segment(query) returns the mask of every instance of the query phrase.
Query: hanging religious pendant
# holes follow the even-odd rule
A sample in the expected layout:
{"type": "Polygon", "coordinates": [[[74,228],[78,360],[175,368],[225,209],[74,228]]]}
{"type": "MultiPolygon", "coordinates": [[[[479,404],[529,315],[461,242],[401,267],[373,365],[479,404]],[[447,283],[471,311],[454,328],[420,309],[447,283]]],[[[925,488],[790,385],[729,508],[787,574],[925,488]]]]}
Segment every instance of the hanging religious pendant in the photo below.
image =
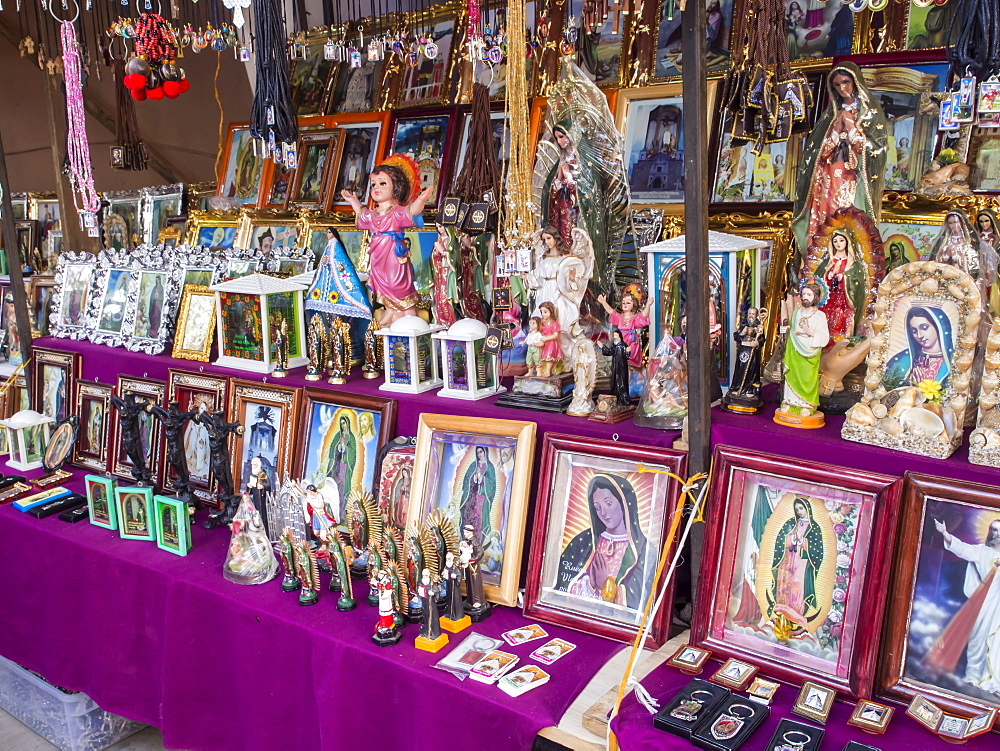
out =
{"type": "Polygon", "coordinates": [[[744,719],[728,714],[722,714],[713,724],[710,730],[713,737],[718,740],[729,740],[736,736],[745,723],[744,719]]]}
{"type": "Polygon", "coordinates": [[[423,53],[425,57],[430,60],[436,59],[439,53],[439,46],[430,40],[423,45],[423,53]]]}

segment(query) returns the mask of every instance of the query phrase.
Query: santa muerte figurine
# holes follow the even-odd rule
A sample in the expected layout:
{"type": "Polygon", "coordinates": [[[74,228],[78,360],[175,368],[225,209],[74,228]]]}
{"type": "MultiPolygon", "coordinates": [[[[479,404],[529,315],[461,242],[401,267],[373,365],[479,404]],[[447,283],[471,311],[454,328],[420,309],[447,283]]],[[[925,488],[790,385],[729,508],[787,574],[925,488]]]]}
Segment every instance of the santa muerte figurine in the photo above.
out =
{"type": "Polygon", "coordinates": [[[429,569],[425,568],[422,572],[420,582],[417,587],[417,594],[422,603],[420,627],[419,634],[415,641],[415,646],[419,649],[431,652],[436,652],[449,642],[447,634],[442,632],[438,614],[437,597],[440,591],[440,581],[433,580],[429,569]]]}
{"type": "Polygon", "coordinates": [[[229,523],[233,518],[239,499],[234,489],[229,448],[229,436],[233,434],[242,435],[244,429],[238,421],[230,423],[225,422],[225,413],[220,411],[213,413],[202,412],[192,417],[193,421],[206,428],[209,439],[212,473],[217,482],[223,508],[212,512],[204,523],[205,529],[210,529],[221,523],[229,523]]]}
{"type": "Polygon", "coordinates": [[[465,573],[466,593],[465,612],[473,622],[480,622],[484,620],[490,615],[491,609],[490,603],[486,600],[482,578],[481,563],[484,556],[484,550],[482,544],[475,536],[475,528],[471,525],[464,525],[463,530],[463,539],[460,543],[460,561],[465,573]]]}
{"type": "Polygon", "coordinates": [[[397,644],[401,638],[400,630],[397,626],[395,617],[397,609],[395,588],[389,573],[386,569],[376,569],[372,581],[372,586],[378,595],[378,601],[379,617],[371,640],[378,646],[391,646],[397,644]]]}
{"type": "Polygon", "coordinates": [[[471,625],[471,619],[464,611],[464,602],[461,591],[462,582],[464,575],[464,571],[452,552],[448,552],[445,558],[446,564],[442,572],[442,580],[446,585],[447,590],[446,595],[445,615],[441,617],[440,622],[443,629],[452,633],[458,633],[471,625]]]}
{"type": "Polygon", "coordinates": [[[174,401],[169,404],[169,410],[164,409],[158,405],[149,405],[148,409],[159,421],[165,430],[167,454],[167,461],[176,474],[176,478],[171,480],[176,495],[179,500],[192,507],[194,501],[184,442],[186,424],[197,414],[198,410],[180,412],[180,402],[174,401]]]}
{"type": "Polygon", "coordinates": [[[122,444],[127,455],[132,464],[130,471],[139,486],[152,486],[152,471],[146,464],[146,459],[141,440],[139,418],[141,412],[147,411],[148,403],[139,396],[133,392],[127,392],[124,398],[115,395],[110,398],[110,402],[119,414],[119,420],[122,444]]]}

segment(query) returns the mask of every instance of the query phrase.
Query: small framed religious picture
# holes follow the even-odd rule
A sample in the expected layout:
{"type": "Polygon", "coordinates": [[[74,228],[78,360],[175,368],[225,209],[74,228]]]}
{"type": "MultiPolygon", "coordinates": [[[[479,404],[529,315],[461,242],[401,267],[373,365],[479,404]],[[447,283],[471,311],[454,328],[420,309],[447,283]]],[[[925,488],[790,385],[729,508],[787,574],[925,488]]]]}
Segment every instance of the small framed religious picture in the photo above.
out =
{"type": "Polygon", "coordinates": [[[178,317],[172,353],[173,357],[205,362],[209,361],[216,328],[216,310],[215,293],[210,290],[208,286],[198,285],[187,285],[184,289],[178,317]]]}
{"type": "Polygon", "coordinates": [[[849,725],[856,726],[870,733],[877,734],[885,733],[895,708],[868,700],[862,700],[856,706],[848,721],[849,725]]]}
{"type": "Polygon", "coordinates": [[[713,463],[713,483],[705,537],[707,572],[700,581],[701,603],[692,627],[692,642],[719,655],[753,662],[773,678],[797,684],[811,678],[858,698],[870,696],[878,651],[901,482],[900,478],[803,461],[789,462],[785,458],[749,450],[717,446],[713,463]]]}
{"type": "Polygon", "coordinates": [[[758,671],[758,667],[730,657],[709,679],[735,690],[741,690],[758,671]]]}
{"type": "Polygon", "coordinates": [[[415,449],[416,437],[398,436],[382,446],[379,450],[375,468],[374,496],[382,516],[388,527],[402,534],[407,525],[407,514],[413,479],[415,449]]]}
{"type": "Polygon", "coordinates": [[[778,682],[768,680],[759,676],[755,676],[751,684],[747,689],[747,693],[751,698],[769,705],[780,686],[778,682]]]}
{"type": "MultiPolygon", "coordinates": [[[[163,428],[148,409],[144,409],[138,413],[139,438],[144,460],[145,466],[151,470],[154,482],[159,485],[161,480],[163,437],[163,428]]],[[[162,381],[152,379],[132,377],[119,374],[116,390],[116,395],[126,400],[128,394],[134,394],[138,400],[148,405],[157,405],[165,408],[165,398],[166,384],[162,381]]],[[[109,471],[116,476],[128,480],[133,480],[132,470],[133,464],[125,449],[120,413],[113,409],[112,414],[113,435],[110,448],[109,471]]]]}
{"type": "Polygon", "coordinates": [[[118,518],[115,491],[115,481],[109,477],[94,475],[85,475],[85,481],[86,493],[88,504],[89,517],[91,524],[113,530],[118,529],[118,518]]]}
{"type": "Polygon", "coordinates": [[[65,419],[71,412],[74,384],[80,373],[81,356],[77,353],[39,347],[33,347],[34,366],[33,393],[35,410],[58,421],[65,419]]]}
{"type": "MultiPolygon", "coordinates": [[[[206,415],[226,410],[229,381],[227,377],[213,374],[170,368],[168,378],[167,403],[178,401],[180,412],[194,412],[198,415],[206,415]]],[[[184,429],[184,452],[192,491],[198,500],[206,504],[218,507],[217,481],[211,472],[208,429],[202,423],[189,420],[184,429]]],[[[166,490],[173,491],[177,477],[176,471],[168,464],[165,471],[164,486],[166,490]]]]}
{"type": "Polygon", "coordinates": [[[509,287],[495,287],[492,292],[493,298],[493,309],[503,311],[510,310],[512,306],[511,301],[511,292],[509,287]]]}
{"type": "Polygon", "coordinates": [[[233,481],[237,492],[245,489],[250,478],[254,459],[259,459],[261,469],[266,475],[272,489],[280,487],[281,481],[291,468],[293,445],[293,427],[298,414],[301,389],[260,383],[255,381],[233,379],[230,383],[232,411],[229,418],[242,424],[243,433],[234,435],[231,447],[233,481]]]}
{"type": "Polygon", "coordinates": [[[159,548],[180,556],[186,556],[191,544],[191,526],[188,516],[187,505],[178,499],[157,495],[153,499],[153,508],[156,521],[156,541],[159,548]]]}
{"type": "MultiPolygon", "coordinates": [[[[684,476],[686,456],[681,452],[661,448],[653,449],[632,444],[549,433],[544,440],[538,497],[525,595],[525,616],[621,641],[632,641],[639,630],[646,604],[653,595],[653,577],[663,550],[673,544],[667,533],[681,487],[670,475],[684,476]]],[[[663,610],[654,617],[646,646],[653,649],[664,642],[668,627],[668,614],[663,610]]]]}
{"type": "Polygon", "coordinates": [[[935,733],[944,714],[942,709],[925,697],[917,693],[913,698],[906,710],[906,714],[931,731],[935,733]]]}
{"type": "Polygon", "coordinates": [[[668,664],[679,669],[684,672],[693,674],[701,671],[705,663],[711,655],[711,651],[698,648],[684,643],[667,661],[668,664]]]}
{"type": "Polygon", "coordinates": [[[108,449],[110,442],[110,398],[113,392],[113,386],[93,381],[77,380],[76,385],[75,407],[74,413],[79,419],[79,431],[73,447],[72,464],[82,468],[103,472],[107,469],[108,449]]]}
{"type": "Polygon", "coordinates": [[[805,681],[792,708],[793,713],[820,723],[825,723],[832,707],[836,694],[835,689],[810,681],[805,681]]]}
{"type": "Polygon", "coordinates": [[[119,532],[122,539],[151,541],[156,539],[156,521],[153,511],[153,489],[149,487],[116,487],[115,492],[115,500],[119,523],[119,532]]]}

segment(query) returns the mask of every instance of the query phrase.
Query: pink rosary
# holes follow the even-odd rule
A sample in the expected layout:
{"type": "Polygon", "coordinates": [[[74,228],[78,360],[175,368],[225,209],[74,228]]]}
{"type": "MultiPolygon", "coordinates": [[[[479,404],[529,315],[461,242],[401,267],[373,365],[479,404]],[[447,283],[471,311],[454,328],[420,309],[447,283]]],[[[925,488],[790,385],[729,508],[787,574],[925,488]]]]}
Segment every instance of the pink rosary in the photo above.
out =
{"type": "Polygon", "coordinates": [[[69,165],[69,177],[73,191],[74,203],[86,229],[96,231],[96,213],[100,206],[100,199],[94,185],[89,146],[86,132],[81,73],[82,66],[74,24],[70,21],[62,21],[60,31],[63,55],[67,119],[67,153],[69,165]]]}

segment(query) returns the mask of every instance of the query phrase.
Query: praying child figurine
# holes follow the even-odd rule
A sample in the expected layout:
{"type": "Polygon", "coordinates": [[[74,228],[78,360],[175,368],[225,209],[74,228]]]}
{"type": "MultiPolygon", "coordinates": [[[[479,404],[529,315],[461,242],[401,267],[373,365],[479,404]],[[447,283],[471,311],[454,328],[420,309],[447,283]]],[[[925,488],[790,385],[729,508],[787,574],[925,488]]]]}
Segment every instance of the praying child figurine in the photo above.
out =
{"type": "Polygon", "coordinates": [[[370,193],[377,206],[374,210],[363,206],[355,193],[346,189],[341,192],[342,197],[350,203],[357,217],[357,229],[372,231],[369,247],[370,266],[368,283],[377,300],[385,309],[379,323],[379,327],[387,327],[400,317],[417,314],[416,306],[419,298],[414,281],[414,272],[410,260],[410,251],[404,242],[403,231],[410,228],[421,229],[424,223],[421,214],[433,194],[432,184],[420,191],[419,167],[410,157],[400,154],[393,154],[373,169],[370,175],[370,193]]]}
{"type": "Polygon", "coordinates": [[[544,344],[540,330],[542,322],[540,317],[534,316],[530,318],[528,323],[529,331],[525,339],[527,350],[526,354],[527,376],[533,377],[539,375],[542,348],[544,344]]]}

